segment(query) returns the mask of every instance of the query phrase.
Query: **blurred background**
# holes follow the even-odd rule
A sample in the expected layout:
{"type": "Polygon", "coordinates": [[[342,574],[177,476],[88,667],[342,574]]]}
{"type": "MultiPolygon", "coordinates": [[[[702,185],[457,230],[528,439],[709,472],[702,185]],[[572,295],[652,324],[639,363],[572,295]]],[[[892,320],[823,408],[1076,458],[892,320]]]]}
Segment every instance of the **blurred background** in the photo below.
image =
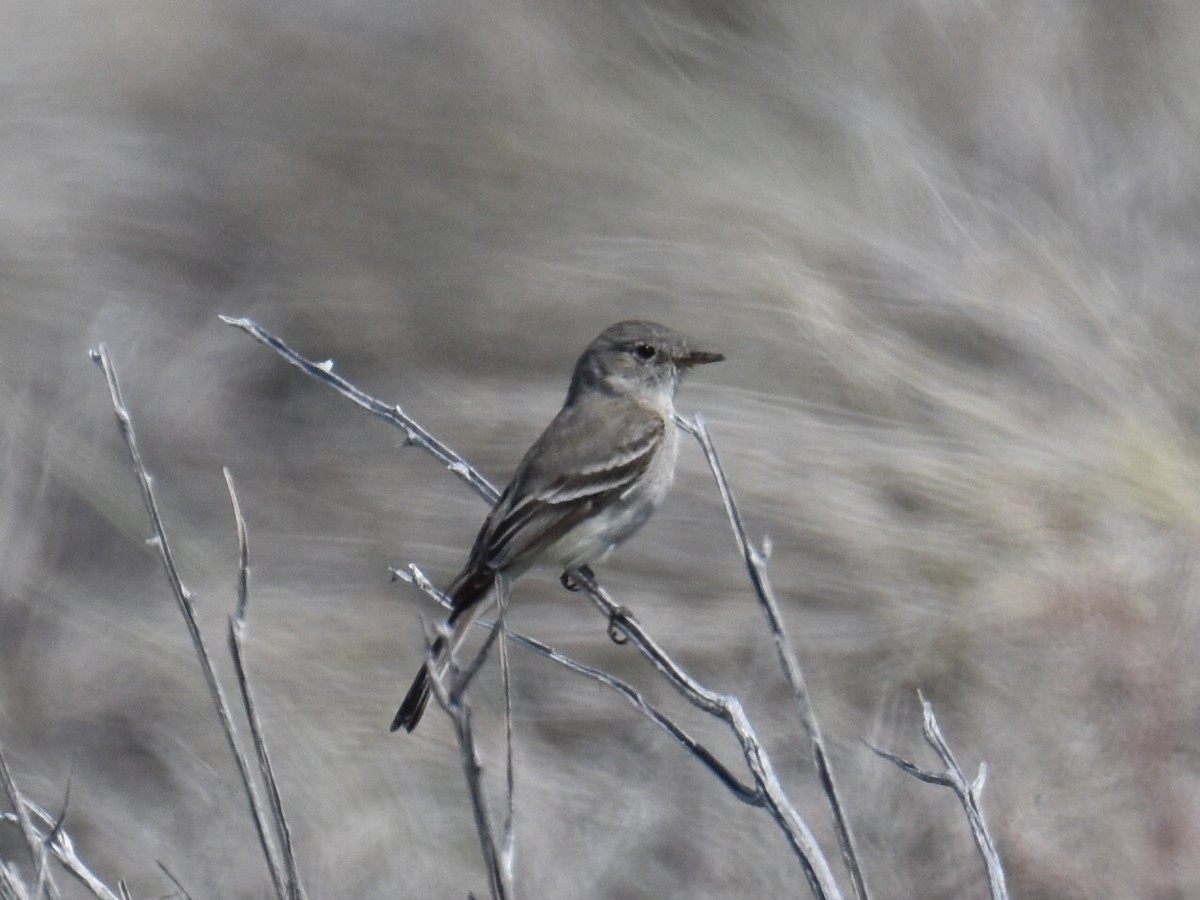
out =
{"type": "MultiPolygon", "coordinates": [[[[706,415],[753,536],[773,538],[772,576],[813,691],[876,898],[986,897],[982,869],[954,798],[873,757],[859,738],[935,766],[920,738],[918,687],[932,700],[963,765],[990,764],[985,804],[1016,898],[1200,896],[1200,670],[1197,666],[1200,379],[1197,248],[1200,244],[1200,7],[1193,3],[723,0],[313,2],[48,0],[4,9],[0,55],[0,741],[25,792],[57,810],[71,781],[68,829],[97,873],[143,897],[173,896],[159,860],[197,897],[261,898],[270,890],[232,764],[148,534],[148,525],[91,346],[110,345],[182,570],[219,658],[234,594],[235,532],[220,467],[233,469],[251,535],[250,668],[311,897],[460,897],[487,889],[451,729],[437,712],[411,737],[386,731],[437,610],[385,570],[411,561],[442,582],[462,563],[486,507],[459,481],[377,422],[215,318],[244,314],[420,421],[501,483],[560,403],[576,355],[607,324],[630,316],[662,320],[729,356],[685,384],[679,409],[706,415]]],[[[766,815],[743,806],[615,694],[514,652],[519,890],[529,898],[807,897],[799,867],[766,815]]],[[[837,855],[785,685],[699,449],[685,443],[675,492],[643,534],[602,567],[601,579],[699,679],[743,698],[802,813],[837,855]]],[[[596,613],[544,571],[519,583],[509,624],[631,679],[727,756],[733,744],[685,707],[630,650],[612,646],[596,613]]],[[[488,772],[498,786],[502,701],[494,665],[472,691],[488,772]]],[[[3,831],[0,856],[24,860],[19,843],[3,831]]]]}

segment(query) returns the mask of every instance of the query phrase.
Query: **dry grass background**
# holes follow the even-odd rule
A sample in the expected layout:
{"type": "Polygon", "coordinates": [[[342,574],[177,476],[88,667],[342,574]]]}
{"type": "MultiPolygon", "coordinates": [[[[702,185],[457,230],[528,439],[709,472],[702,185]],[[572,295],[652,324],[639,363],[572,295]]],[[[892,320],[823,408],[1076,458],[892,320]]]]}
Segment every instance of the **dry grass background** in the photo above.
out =
{"type": "MultiPolygon", "coordinates": [[[[922,759],[915,688],[926,690],[961,758],[991,764],[986,806],[1017,898],[1200,896],[1196,541],[1200,499],[1197,249],[1200,245],[1200,7],[1192,3],[718,0],[315,2],[48,0],[4,9],[0,48],[0,737],[27,792],[53,807],[74,770],[69,827],[98,872],[148,898],[171,891],[153,861],[162,859],[198,897],[264,897],[267,882],[232,768],[156,559],[143,542],[148,530],[89,345],[110,342],[185,572],[217,643],[233,594],[234,534],[219,467],[235,471],[249,522],[253,560],[250,661],[312,897],[459,897],[485,886],[449,728],[435,716],[415,737],[385,731],[420,649],[425,600],[386,581],[386,565],[416,560],[441,579],[454,573],[485,510],[471,494],[387,430],[215,320],[217,312],[248,315],[419,419],[501,481],[559,403],[574,356],[603,325],[632,315],[659,319],[713,343],[730,358],[685,386],[681,408],[705,411],[752,530],[774,538],[773,576],[822,714],[877,898],[983,897],[982,872],[950,795],[907,779],[865,751],[858,737],[922,759]]],[[[613,695],[516,654],[518,886],[530,898],[804,897],[800,871],[766,817],[740,807],[692,761],[613,695]]],[[[688,447],[673,497],[640,538],[606,565],[601,577],[702,679],[743,696],[809,820],[829,835],[775,663],[698,450],[688,447]]],[[[676,701],[548,572],[521,582],[511,622],[676,701]]],[[[495,679],[475,689],[480,726],[499,739],[495,679]]]]}

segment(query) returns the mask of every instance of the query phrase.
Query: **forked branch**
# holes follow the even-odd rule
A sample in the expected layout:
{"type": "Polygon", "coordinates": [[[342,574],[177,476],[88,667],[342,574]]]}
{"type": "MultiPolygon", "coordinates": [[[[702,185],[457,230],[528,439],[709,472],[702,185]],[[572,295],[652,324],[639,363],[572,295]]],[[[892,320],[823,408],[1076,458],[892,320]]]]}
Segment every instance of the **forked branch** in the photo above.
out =
{"type": "Polygon", "coordinates": [[[975,780],[969,781],[953,754],[939,726],[931,704],[917,691],[923,712],[923,733],[926,741],[939,757],[946,768],[941,774],[925,770],[895,754],[867,745],[875,753],[919,780],[951,789],[963,807],[972,836],[983,859],[993,900],[1008,900],[1006,880],[1002,864],[982,812],[981,798],[987,775],[987,764],[982,762],[975,780]]]}
{"type": "Polygon", "coordinates": [[[120,388],[115,367],[105,345],[101,344],[91,355],[104,372],[119,428],[129,453],[150,521],[152,534],[149,543],[156,549],[164,567],[168,582],[187,628],[227,742],[235,760],[276,896],[280,900],[303,900],[304,896],[291,850],[290,836],[250,695],[241,654],[241,642],[247,599],[247,579],[248,563],[245,528],[231,478],[226,471],[226,479],[233,503],[239,538],[239,558],[237,614],[230,624],[230,643],[239,675],[241,694],[253,734],[262,777],[271,801],[269,806],[263,803],[206,644],[201,633],[190,591],[185,587],[177,568],[153,491],[152,480],[141,456],[133,424],[120,388]],[[281,853],[278,842],[281,837],[284,849],[281,853]]]}

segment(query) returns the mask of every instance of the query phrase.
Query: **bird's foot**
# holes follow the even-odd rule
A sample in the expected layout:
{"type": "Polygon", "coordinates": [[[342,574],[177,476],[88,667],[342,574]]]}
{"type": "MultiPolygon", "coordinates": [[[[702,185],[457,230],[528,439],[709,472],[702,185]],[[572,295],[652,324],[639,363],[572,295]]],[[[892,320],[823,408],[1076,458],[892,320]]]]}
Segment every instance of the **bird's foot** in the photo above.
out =
{"type": "MultiPolygon", "coordinates": [[[[577,592],[582,589],[582,585],[577,582],[572,576],[572,570],[561,573],[560,582],[565,589],[573,592],[577,592]]],[[[594,580],[595,576],[589,565],[578,566],[577,571],[587,579],[594,580]]]]}
{"type": "Polygon", "coordinates": [[[632,618],[632,612],[628,607],[618,606],[610,613],[607,632],[610,639],[614,644],[621,645],[628,643],[629,637],[623,629],[623,621],[632,618]]]}

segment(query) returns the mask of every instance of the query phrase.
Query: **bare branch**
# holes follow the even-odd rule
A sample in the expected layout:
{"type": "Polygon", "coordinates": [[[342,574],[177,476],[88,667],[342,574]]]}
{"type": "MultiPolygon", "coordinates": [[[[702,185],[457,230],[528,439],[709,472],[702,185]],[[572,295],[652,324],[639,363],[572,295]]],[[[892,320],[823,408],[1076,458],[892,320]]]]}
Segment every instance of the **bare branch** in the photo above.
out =
{"type": "Polygon", "coordinates": [[[515,778],[513,759],[513,740],[511,682],[508,658],[506,617],[508,597],[508,580],[497,573],[495,581],[498,614],[495,628],[499,633],[498,651],[504,700],[505,750],[505,813],[502,826],[501,857],[505,870],[510,873],[510,882],[515,868],[514,808],[515,778]]]}
{"type": "Polygon", "coordinates": [[[4,756],[2,747],[0,747],[0,780],[3,784],[10,803],[14,811],[15,820],[24,839],[32,863],[37,866],[41,838],[33,827],[24,805],[22,797],[17,788],[4,756]]]}
{"type": "MultiPolygon", "coordinates": [[[[513,632],[508,633],[512,640],[620,692],[700,759],[739,799],[752,805],[765,807],[783,830],[801,862],[816,897],[840,898],[841,894],[815,839],[786,796],[770,761],[737,699],[710,691],[693,680],[648,637],[628,611],[614,602],[587,573],[578,570],[571,575],[591,596],[600,609],[624,632],[690,703],[730,724],[757,784],[753,787],[743,784],[706,749],[645,700],[635,689],[615,677],[572,660],[540,642],[513,632]]],[[[392,569],[393,576],[419,587],[444,606],[450,602],[414,565],[405,570],[392,569]]]]}
{"type": "MultiPolygon", "coordinates": [[[[49,873],[47,866],[51,852],[50,847],[53,842],[63,831],[70,802],[70,792],[73,779],[73,769],[68,775],[62,808],[46,835],[42,839],[38,863],[37,882],[33,896],[40,897],[46,888],[46,883],[49,873]]],[[[51,892],[57,896],[57,888],[51,885],[51,892]]]]}
{"type": "Polygon", "coordinates": [[[732,730],[763,799],[763,804],[783,831],[799,860],[815,896],[819,898],[840,898],[841,894],[826,860],[811,831],[787,797],[770,759],[737,698],[712,691],[696,681],[664,651],[662,647],[647,634],[628,610],[618,604],[583,570],[575,570],[570,577],[586,590],[599,610],[627,636],[637,648],[688,702],[728,724],[732,730]]]}
{"type": "Polygon", "coordinates": [[[18,876],[15,866],[10,867],[0,859],[0,900],[30,900],[30,896],[23,883],[18,876]]]}
{"type": "Polygon", "coordinates": [[[436,439],[397,405],[389,407],[359,389],[332,371],[332,362],[316,363],[306,359],[252,320],[221,315],[220,320],[244,331],[256,340],[273,350],[291,364],[335,390],[375,416],[404,431],[407,443],[418,446],[439,460],[452,472],[470,485],[491,504],[498,499],[499,493],[492,484],[446,445],[436,439]]]}
{"type": "MultiPolygon", "coordinates": [[[[14,812],[0,814],[0,821],[8,821],[20,825],[20,818],[15,809],[23,809],[25,820],[38,845],[46,845],[67,871],[84,885],[99,900],[118,900],[118,895],[106,886],[80,859],[76,853],[73,840],[62,826],[61,817],[52,817],[42,808],[19,793],[9,771],[2,749],[0,749],[0,778],[15,791],[20,798],[20,806],[14,805],[14,812]],[[45,830],[44,834],[38,830],[39,826],[34,824],[29,814],[33,815],[45,830]]],[[[16,896],[33,898],[16,879],[16,875],[0,865],[0,898],[4,897],[3,889],[21,892],[16,896]]]]}
{"type": "Polygon", "coordinates": [[[873,752],[892,763],[913,777],[927,783],[943,786],[952,790],[963,807],[973,839],[983,859],[993,900],[1007,900],[1008,895],[1004,870],[982,812],[981,797],[986,778],[986,763],[981,763],[979,772],[974,782],[969,782],[944,737],[931,705],[918,690],[923,712],[923,733],[926,741],[946,767],[945,773],[937,773],[922,769],[899,756],[879,749],[864,741],[873,752]]]}
{"type": "Polygon", "coordinates": [[[157,865],[162,872],[167,877],[186,900],[195,900],[181,882],[168,868],[165,864],[160,861],[156,861],[157,865]]]}
{"type": "Polygon", "coordinates": [[[285,815],[281,798],[252,695],[244,661],[243,643],[246,627],[245,617],[248,605],[248,569],[249,561],[247,529],[238,499],[232,475],[227,467],[223,470],[234,514],[239,548],[236,613],[230,618],[228,635],[231,657],[234,663],[239,690],[255,750],[260,775],[270,804],[271,818],[275,833],[280,841],[286,877],[286,888],[288,900],[302,900],[304,893],[300,880],[290,829],[285,815]]]}
{"type": "Polygon", "coordinates": [[[482,783],[482,769],[473,732],[470,709],[465,697],[465,692],[482,665],[500,633],[500,627],[492,628],[486,641],[465,669],[459,669],[450,653],[444,662],[437,659],[433,651],[433,641],[429,642],[427,666],[434,698],[449,716],[454,726],[487,873],[492,900],[508,900],[512,895],[513,871],[506,865],[509,860],[497,840],[495,827],[482,783]]]}
{"type": "Polygon", "coordinates": [[[785,677],[790,685],[801,723],[808,737],[814,764],[831,809],[840,850],[850,876],[855,895],[861,900],[869,900],[869,894],[859,861],[851,828],[837,786],[824,741],[795,649],[783,626],[781,613],[768,576],[767,562],[771,549],[770,539],[764,536],[762,551],[756,549],[750,541],[742,518],[704,419],[698,413],[691,422],[677,415],[677,425],[697,439],[701,447],[717,484],[738,549],[743,559],[751,585],[765,615],[785,677]]]}
{"type": "Polygon", "coordinates": [[[232,719],[229,707],[219,683],[196,617],[191,594],[182,582],[173,557],[153,492],[151,478],[142,460],[132,423],[106,345],[102,344],[92,352],[92,359],[102,368],[107,381],[115,414],[129,453],[152,527],[151,543],[158,551],[170,586],[194,647],[227,741],[234,758],[250,807],[264,857],[277,897],[281,900],[288,900],[279,854],[266,823],[266,815],[232,719]]]}
{"type": "Polygon", "coordinates": [[[249,559],[247,527],[240,506],[231,472],[227,467],[223,467],[222,472],[225,479],[234,516],[238,547],[238,565],[236,595],[236,603],[234,617],[239,623],[244,622],[248,600],[248,585],[249,559]]]}
{"type": "MultiPolygon", "coordinates": [[[[31,898],[39,898],[47,887],[53,897],[60,897],[57,887],[45,869],[45,838],[38,833],[29,816],[27,805],[16,784],[0,746],[0,779],[14,811],[15,820],[24,839],[36,874],[37,882],[31,898]]],[[[51,831],[59,831],[56,825],[51,831]]]]}
{"type": "MultiPolygon", "coordinates": [[[[673,738],[686,750],[694,755],[741,801],[754,806],[764,806],[762,794],[757,788],[744,782],[716,758],[714,754],[653,705],[632,685],[609,673],[577,661],[545,643],[522,633],[506,629],[507,638],[521,647],[544,657],[574,672],[604,685],[617,692],[673,738]]],[[[405,569],[391,569],[393,577],[415,586],[445,608],[450,608],[451,600],[427,579],[416,565],[411,564],[405,569]]],[[[492,628],[494,621],[481,616],[475,623],[481,627],[492,628]]]]}

